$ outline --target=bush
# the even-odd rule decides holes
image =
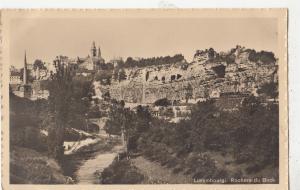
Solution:
[[[228,165],[235,165],[242,164],[246,165],[247,170],[245,172],[254,175],[266,167],[271,168],[273,172],[278,167],[279,159],[279,135],[279,125],[278,120],[279,116],[278,105],[272,102],[267,105],[263,105],[259,100],[254,97],[247,97],[243,102],[239,111],[231,113],[220,111],[215,107],[215,101],[208,101],[197,104],[193,106],[190,120],[182,121],[176,124],[166,123],[158,119],[152,118],[151,126],[148,131],[141,135],[138,141],[138,146],[137,150],[150,160],[160,162],[164,167],[176,168],[175,172],[183,171],[187,174],[193,175],[195,177],[208,178],[233,176],[235,173],[227,170],[218,165],[218,169],[213,160],[209,155],[200,155],[204,152],[215,152],[222,157],[233,156],[233,158]]]
[[[161,98],[163,99],[156,100],[154,103],[155,106],[162,106],[166,107],[171,105],[170,99],[169,101],[167,98]]]
[[[144,176],[143,175],[139,173],[138,169],[136,167],[132,166],[128,160],[122,160],[120,161],[114,160],[114,162],[108,167],[104,169],[102,173],[100,178],[100,182],[104,184],[136,184],[140,183],[144,180]]]
[[[272,64],[272,63],[274,64],[276,60],[274,53],[270,52],[263,51],[259,52],[254,51],[256,50],[251,50],[249,54],[249,60],[255,62],[260,61],[265,64]]]
[[[71,128],[67,128],[65,129],[64,140],[67,141],[74,141],[83,140],[87,138],[89,138],[89,137],[82,133],[80,133],[77,131]]]
[[[217,77],[222,78],[224,78],[225,74],[225,70],[226,66],[222,65],[218,65],[220,66],[216,66],[212,68],[213,70],[217,75]]]
[[[61,184],[66,183],[65,176],[62,175],[62,171],[57,162],[52,159],[50,159],[45,155],[28,148],[24,148],[13,146],[11,147],[10,162],[10,183],[17,184]]]
[[[47,151],[47,138],[45,135],[41,134],[40,129],[33,127],[27,126],[23,128],[15,128],[15,129],[10,131],[10,145],[14,145],[22,147],[30,148],[40,152],[44,152]]]

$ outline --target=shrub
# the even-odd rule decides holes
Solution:
[[[114,162],[108,167],[104,169],[102,173],[100,178],[100,182],[104,184],[136,184],[140,183],[144,180],[144,176],[140,173],[136,167],[132,166],[128,160],[122,160],[120,161],[114,160]]]
[[[222,65],[220,65],[218,66],[212,67],[213,71],[217,74],[217,77],[222,78],[224,78],[225,74],[225,70],[226,66]]]
[[[161,98],[163,99],[156,100],[154,103],[155,106],[162,106],[166,107],[170,105],[171,105],[170,99],[169,101],[167,98]]]

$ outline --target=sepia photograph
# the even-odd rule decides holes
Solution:
[[[3,37],[6,41],[5,59],[7,80],[7,125],[4,131],[6,136],[8,184],[42,184],[55,185],[64,184],[77,185],[150,184],[154,185],[171,184],[192,184],[202,185],[225,184],[267,184],[272,185],[287,184],[287,86],[286,33],[286,9],[263,10],[205,10],[168,11],[143,10],[87,11],[60,11],[38,11],[2,12],[2,23],[5,27]]]

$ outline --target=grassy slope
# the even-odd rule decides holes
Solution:
[[[11,147],[10,164],[10,182],[16,184],[61,184],[65,183],[65,176],[62,175],[62,171],[57,162],[52,159],[50,159],[46,156],[34,150],[27,148],[23,148],[15,146]]]

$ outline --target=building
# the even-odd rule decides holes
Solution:
[[[18,73],[15,71],[11,71],[10,82],[10,88],[15,95],[21,97],[33,100],[40,99],[47,99],[49,95],[49,91],[40,87],[41,79],[47,74],[43,74],[44,71],[40,72],[39,68],[38,67],[35,71],[35,80],[29,82],[28,78],[30,73],[34,71],[33,67],[30,67],[30,69],[28,69],[28,65],[27,60],[26,53],[25,51],[24,62],[24,66],[23,73],[18,72]],[[23,75],[23,80],[21,80],[21,75]]]
[[[21,73],[17,71],[11,71],[10,74],[10,84],[21,84],[22,82],[21,77]]]
[[[100,47],[96,48],[95,42],[93,42],[92,45],[90,52],[90,53],[91,54],[84,58],[79,58],[78,56],[76,61],[78,65],[79,69],[87,70],[91,71],[92,70],[97,70],[99,69],[101,64],[105,64],[105,60],[102,57]]]
[[[96,46],[95,42],[93,42],[91,47],[90,52],[86,57],[82,57],[70,58],[66,56],[61,55],[56,57],[55,62],[57,61],[65,65],[67,65],[73,67],[75,70],[76,68],[77,75],[81,75],[85,76],[88,75],[93,71],[99,70],[101,65],[104,64],[105,64],[105,60],[102,57],[100,47],[96,48]],[[53,73],[55,72],[54,70]]]

